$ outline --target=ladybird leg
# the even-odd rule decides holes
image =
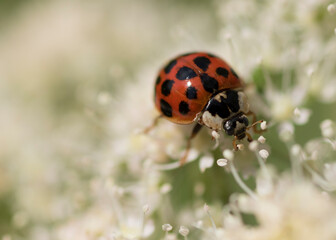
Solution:
[[[260,134],[266,130],[261,130],[257,129],[256,125],[263,122],[263,120],[261,120],[257,121],[256,114],[254,112],[250,111],[245,114],[247,115],[251,115],[252,117],[253,122],[252,125],[251,125],[246,129],[250,129],[252,127],[254,132],[258,134]]]
[[[258,134],[260,134],[265,131],[267,130],[260,130],[256,129],[256,125],[262,123],[263,121],[264,120],[259,120],[255,122],[254,123],[247,127],[247,131],[248,130],[251,128],[253,128],[253,131]]]
[[[164,116],[162,115],[158,115],[160,116],[155,117],[152,123],[142,131],[144,134],[148,134],[157,124],[160,118]]]
[[[237,142],[237,138],[238,140],[237,136],[235,136],[232,142],[234,150],[235,151],[239,150],[238,149]]]
[[[201,125],[197,123],[193,128],[193,129],[190,136],[189,136],[187,140],[187,144],[186,149],[184,154],[180,160],[180,166],[184,165],[186,161],[189,154],[189,153],[191,146],[191,140],[195,137],[202,127],[204,125]]]
[[[248,142],[252,142],[253,140],[252,136],[247,132],[245,132],[245,133],[247,137]]]

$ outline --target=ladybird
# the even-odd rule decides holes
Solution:
[[[250,111],[246,95],[243,93],[244,84],[237,74],[225,61],[218,57],[209,53],[203,52],[195,52],[181,55],[171,60],[160,70],[155,83],[155,90],[154,99],[156,108],[160,113],[159,117],[163,117],[174,123],[181,124],[189,124],[197,122],[188,140],[186,154],[189,152],[191,138],[194,138],[203,125],[217,132],[224,130],[229,136],[234,136],[233,143],[234,150],[237,150],[237,146],[236,141],[244,139],[247,135],[248,140],[252,142],[252,137],[247,131],[250,127],[254,127],[256,124],[249,125],[248,115],[252,115],[255,123],[256,118],[254,113]],[[186,161],[186,156],[181,159],[181,165]]]

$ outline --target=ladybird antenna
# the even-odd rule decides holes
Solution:
[[[246,128],[248,129],[247,130],[251,129],[249,128],[254,128],[256,125],[261,123],[265,121],[263,120],[259,120],[255,122]]]

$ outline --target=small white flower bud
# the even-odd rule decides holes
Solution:
[[[223,167],[227,165],[228,160],[223,158],[222,159],[218,159],[217,161],[217,165],[221,167]]]
[[[237,148],[240,150],[244,150],[244,145],[242,144],[237,144]]]
[[[188,228],[184,226],[180,226],[179,232],[182,236],[186,237],[189,233],[189,229]]]
[[[258,149],[258,145],[259,145],[257,141],[253,140],[253,141],[249,143],[249,149],[252,151],[256,151]]]
[[[170,231],[174,228],[169,224],[163,224],[162,226],[162,230],[166,232]]]
[[[265,160],[269,157],[269,152],[267,150],[263,149],[259,151],[259,154],[261,157],[262,158]]]
[[[229,149],[225,149],[223,152],[223,154],[224,158],[225,158],[231,161],[234,159],[234,155],[233,151]]]
[[[258,139],[259,142],[263,144],[264,143],[266,142],[266,138],[264,136],[260,136]]]
[[[264,121],[260,124],[260,126],[262,130],[266,130],[267,128],[267,123],[268,122]]]

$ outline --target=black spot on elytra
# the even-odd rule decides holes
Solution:
[[[192,69],[188,67],[184,66],[182,67],[178,70],[178,71],[176,75],[176,78],[180,80],[187,80],[197,76],[196,72]]]
[[[206,91],[212,93],[216,91],[217,89],[218,91],[218,81],[214,78],[211,77],[205,73],[204,73],[200,75],[201,81],[203,86]]]
[[[216,72],[217,74],[226,78],[227,78],[229,73],[227,69],[220,67],[219,66],[216,70]]]
[[[161,81],[161,77],[159,75],[156,80],[156,85],[158,85]]]
[[[168,96],[170,93],[173,86],[174,82],[173,80],[166,80],[162,83],[161,88],[161,93],[166,96]]]
[[[207,71],[208,67],[211,62],[207,57],[200,56],[202,57],[197,57],[193,60],[196,65],[201,69],[204,71]]]
[[[174,60],[170,61],[166,66],[164,69],[165,73],[168,74],[175,65],[176,65],[177,61],[175,58]]]
[[[172,117],[172,109],[171,105],[167,102],[165,100],[161,99],[160,101],[160,105],[161,111],[164,115],[168,117]]]
[[[211,115],[214,116],[218,115],[220,117],[224,119],[224,118],[228,118],[230,116],[230,112],[228,107],[227,104],[221,101],[217,101],[216,99],[212,98],[209,102],[209,103],[205,110],[210,112]]]
[[[230,69],[231,73],[237,78],[239,78],[239,77],[235,71],[231,68]]]
[[[190,111],[188,103],[184,101],[181,101],[179,105],[179,112],[183,115],[189,114],[187,113]]]
[[[194,87],[191,86],[187,88],[186,93],[186,97],[189,99],[197,99],[197,89]]]

